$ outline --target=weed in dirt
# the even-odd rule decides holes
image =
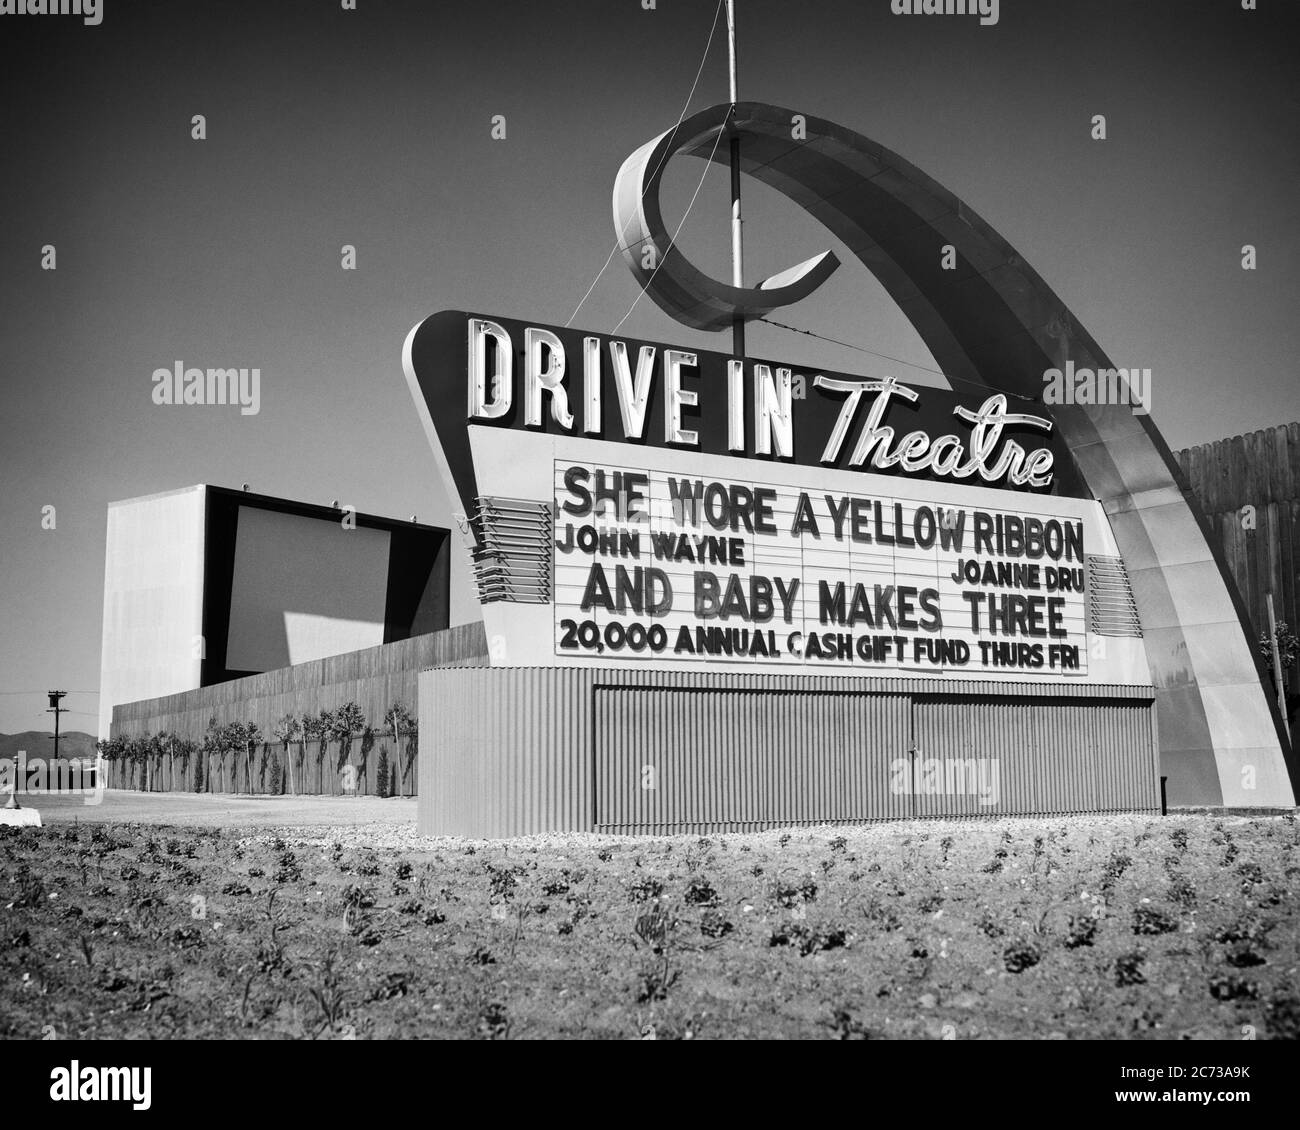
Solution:
[[[566,870],[558,876],[553,876],[543,881],[541,888],[543,894],[549,897],[555,897],[566,894],[570,891],[569,874]]]
[[[1132,926],[1133,933],[1141,935],[1158,935],[1177,931],[1179,923],[1176,917],[1155,906],[1139,906],[1134,910]]]
[[[939,892],[933,892],[920,898],[917,903],[917,909],[920,913],[931,915],[935,913],[943,906],[944,898]]]
[[[1247,862],[1237,867],[1237,873],[1242,879],[1241,885],[1243,893],[1250,894],[1255,886],[1264,882],[1264,875],[1262,869],[1257,863]]]
[[[1008,855],[1007,851],[1001,847],[995,850],[993,859],[980,870],[988,874],[995,874],[1001,872],[1004,867],[1004,861]]]
[[[1248,943],[1266,946],[1269,928],[1256,918],[1250,917],[1240,917],[1215,932],[1213,936],[1214,940],[1221,944]]]
[[[1184,875],[1173,875],[1166,893],[1169,901],[1185,912],[1195,909],[1197,902],[1197,897],[1194,885]]]
[[[868,1040],[879,1036],[873,1030],[860,1022],[846,1009],[838,1008],[833,1011],[831,1020],[825,1023],[833,1032],[836,1039],[841,1040]]]
[[[1091,915],[1071,916],[1064,942],[1066,948],[1075,949],[1093,945],[1098,931],[1098,921],[1096,917]]]
[[[1241,999],[1257,999],[1259,990],[1256,982],[1233,973],[1211,977],[1208,986],[1210,995],[1219,1001],[1229,1001]]]
[[[408,976],[405,972],[395,971],[387,974],[371,988],[366,998],[370,1002],[382,1003],[406,996],[409,990]]]
[[[484,864],[489,880],[489,890],[493,899],[506,901],[513,897],[517,886],[517,880],[515,875],[510,869],[495,867],[491,864]]]
[[[511,1026],[511,1022],[505,1004],[499,1001],[490,1001],[481,1008],[476,1026],[477,1033],[482,1038],[493,1040],[508,1039]]]
[[[707,878],[698,877],[691,880],[684,894],[684,900],[687,905],[700,906],[715,906],[719,900],[717,892]]]
[[[345,991],[337,963],[339,955],[336,950],[330,949],[322,959],[307,966],[308,981],[306,987],[309,997],[315,1004],[319,1013],[311,1034],[318,1036],[328,1031],[337,1031],[342,1025],[347,1012]]]
[[[1145,961],[1145,954],[1140,951],[1132,951],[1121,955],[1115,960],[1114,967],[1115,983],[1117,987],[1127,987],[1146,983],[1146,977],[1142,968]]]
[[[658,878],[648,877],[632,885],[629,889],[629,896],[633,902],[647,902],[658,899],[663,893],[664,885]]]
[[[1289,992],[1284,991],[1275,995],[1267,1004],[1266,1011],[1267,1024],[1270,1035],[1277,1040],[1295,1041],[1300,1038],[1300,999]]]
[[[1102,890],[1107,890],[1113,887],[1114,885],[1132,865],[1132,859],[1126,854],[1116,852],[1112,854],[1103,867],[1101,883]]]
[[[1236,968],[1248,968],[1265,964],[1267,959],[1262,955],[1248,942],[1239,942],[1228,948],[1223,958],[1227,964]]]
[[[666,947],[668,936],[672,923],[668,913],[657,903],[637,917],[634,924],[634,933],[655,953],[659,953]]]
[[[800,956],[809,956],[816,953],[841,948],[849,944],[851,936],[843,927],[831,925],[819,928],[813,928],[797,921],[785,925],[773,931],[769,939],[769,948],[788,946],[798,949]]]
[[[187,925],[177,927],[172,930],[169,939],[171,944],[182,949],[195,948],[203,945],[203,936],[198,927]]]
[[[284,849],[279,852],[278,861],[278,867],[273,880],[279,884],[291,884],[299,882],[302,878],[302,873],[295,855],[290,851]],[[278,840],[276,842],[282,845],[283,841]]]
[[[734,931],[734,925],[715,909],[708,909],[701,918],[700,930],[703,935],[710,938],[719,939]]]
[[[1017,974],[1038,964],[1041,959],[1041,952],[1036,945],[1026,940],[1021,939],[1013,942],[1006,947],[1003,954],[1003,960],[1006,970],[1011,973]]]
[[[1005,935],[1005,929],[991,911],[986,908],[982,913],[976,924],[978,929],[990,939],[995,939]]]
[[[773,885],[770,897],[775,906],[782,908],[789,909],[802,904],[810,903],[816,900],[818,889],[817,884],[809,877],[800,882],[797,886],[779,882]]]
[[[8,905],[11,909],[38,908],[46,896],[46,890],[44,884],[40,878],[32,874],[29,868],[24,865],[19,868],[16,877],[14,897]]]

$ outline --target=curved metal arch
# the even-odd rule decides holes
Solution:
[[[955,195],[901,157],[855,132],[804,112],[802,137],[793,138],[795,111],[761,102],[707,108],[637,150],[623,165],[614,189],[614,217],[625,259],[650,297],[671,316],[696,328],[723,329],[737,316],[750,319],[811,293],[834,269],[826,252],[756,289],[727,287],[697,270],[669,240],[657,203],[660,180],[669,155],[678,152],[727,163],[727,147],[716,143],[721,129],[740,134],[743,171],[793,199],[837,236],[878,279],[915,327],[946,375],[1041,402],[1046,371],[1067,367],[1109,370],[1117,368],[1051,289],[1002,237]],[[1157,700],[1162,772],[1169,777],[1171,804],[1252,806],[1293,804],[1295,774],[1289,745],[1250,635],[1248,616],[1226,564],[1172,454],[1151,419],[1123,404],[1046,406],[1089,489],[1106,511],[1132,583]],[[942,269],[946,247],[956,249],[958,269]]]
[[[662,178],[669,159],[675,152],[697,152],[706,158],[721,147],[717,137],[726,131],[731,105],[722,105],[703,111],[640,147],[626,159],[617,176],[613,196],[614,220],[624,260],[645,291],[676,320],[697,329],[713,331],[731,327],[738,316],[750,321],[778,308],[798,302],[816,290],[839,267],[839,258],[831,251],[825,251],[760,283],[757,288],[739,288],[717,281],[700,271],[675,246],[662,215],[659,200]]]

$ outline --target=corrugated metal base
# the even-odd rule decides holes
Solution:
[[[493,837],[556,831],[685,834],[914,818],[974,819],[993,816],[1160,811],[1152,688],[989,683],[955,685],[937,680],[850,680],[826,676],[780,676],[553,668],[479,668],[426,671],[419,676],[421,737],[419,827],[422,833]]]

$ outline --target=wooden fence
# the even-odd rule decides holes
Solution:
[[[1272,592],[1275,616],[1296,631],[1300,621],[1297,599],[1300,575],[1300,423],[1293,423],[1178,451],[1175,455],[1214,531],[1247,608],[1255,640],[1269,631],[1265,596]],[[1300,693],[1300,664],[1293,664],[1285,676],[1288,693]]]
[[[267,793],[280,792],[377,795],[381,765],[396,773],[397,785],[385,795],[415,795],[417,738],[404,735],[400,752],[382,722],[390,706],[398,702],[417,715],[418,672],[429,667],[486,665],[487,648],[483,624],[479,622],[163,697],[118,705],[113,708],[111,736],[138,736],[163,731],[201,743],[212,718],[219,724],[256,722],[264,738],[254,749],[250,774],[243,752],[226,755],[224,769],[219,758],[195,754],[186,766],[165,757],[150,766],[113,761],[108,774],[110,788],[144,788],[146,784],[154,791],[193,791],[201,760],[203,791]],[[274,727],[285,714],[317,716],[322,709],[334,710],[353,700],[358,703],[369,728],[340,749],[338,741],[329,741],[323,757],[318,742],[292,743],[288,750],[271,736]]]

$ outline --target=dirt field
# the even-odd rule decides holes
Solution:
[[[1300,1035],[1300,936],[1293,894],[1300,871],[1300,833],[1293,818],[1117,817],[896,825],[667,839],[562,836],[492,844],[415,836],[408,802],[326,797],[313,811],[327,827],[267,829],[260,824],[305,810],[251,798],[145,798],[114,794],[98,809],[47,808],[45,829],[0,829],[0,1037],[620,1038],[1295,1038]],[[113,822],[114,814],[139,819],[142,809],[187,822],[184,828]]]

